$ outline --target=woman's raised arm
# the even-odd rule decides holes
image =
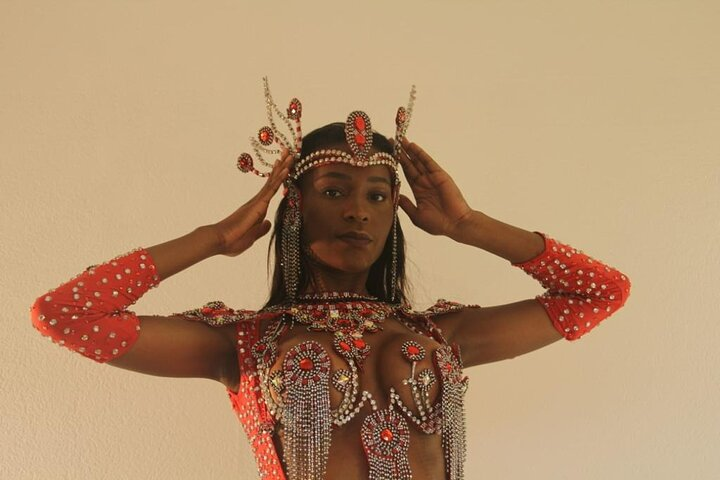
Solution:
[[[153,375],[177,377],[203,377],[225,382],[238,375],[233,331],[229,327],[219,328],[187,320],[180,316],[139,316],[127,309],[145,293],[172,275],[216,254],[231,256],[239,255],[270,230],[270,222],[265,219],[270,200],[286,177],[292,156],[285,155],[275,166],[264,185],[255,196],[225,219],[217,223],[201,227],[184,236],[146,249],[139,248],[101,264],[92,266],[56,288],[37,298],[31,308],[31,324],[43,335],[49,337],[56,343],[98,362]]]

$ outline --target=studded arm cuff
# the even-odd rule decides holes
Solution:
[[[50,338],[53,342],[79,353],[99,363],[104,363],[125,353],[138,338],[140,328],[137,316],[126,308],[135,303],[146,291],[160,283],[153,260],[145,249],[138,248],[102,264],[92,266],[56,288],[37,298],[30,310],[32,325],[44,336]]]
[[[535,298],[544,307],[557,331],[561,333],[567,340],[576,340],[624,305],[629,295],[631,283],[628,277],[618,270],[607,265],[566,244],[561,243],[540,232],[534,232],[543,236],[545,243],[545,250],[534,258],[524,262],[511,264],[526,272],[541,283],[547,291]]]

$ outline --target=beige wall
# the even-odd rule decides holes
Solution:
[[[720,160],[720,7],[712,1],[548,2],[355,2],[352,7],[296,1],[290,9],[279,2],[107,1],[1,1],[0,6],[0,139],[2,231],[0,291],[3,299],[0,404],[1,479],[255,478],[255,466],[221,385],[205,380],[149,377],[97,364],[49,343],[32,329],[27,311],[34,298],[89,266],[136,247],[159,243],[225,217],[260,186],[256,180],[238,173],[233,162],[264,118],[261,77],[268,74],[279,103],[295,95],[303,99],[305,130],[343,118],[353,109],[367,110],[378,130],[391,132],[395,108],[405,102],[410,84],[418,85],[418,100],[409,136],[425,147],[455,178],[473,207],[510,224],[548,233],[622,270],[634,281],[627,306],[578,343],[563,342],[511,361],[470,369],[468,469],[470,479],[707,479],[719,477],[718,321]],[[491,306],[527,298],[542,292],[538,284],[499,257],[418,231],[403,217],[408,233],[417,307],[441,297]],[[168,280],[136,304],[137,313],[169,314],[219,298],[236,307],[256,308],[266,293],[263,241],[244,256],[210,259]]]

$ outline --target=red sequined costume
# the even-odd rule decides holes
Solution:
[[[335,315],[317,315],[316,311],[329,310],[322,305],[278,307],[259,312],[232,309],[219,302],[209,302],[203,308],[182,312],[190,321],[202,321],[215,326],[236,324],[238,360],[241,374],[238,393],[228,389],[229,398],[254,451],[260,476],[264,479],[308,478],[295,469],[287,473],[275,449],[272,436],[278,421],[295,418],[282,410],[292,410],[292,403],[282,405],[274,402],[268,393],[271,388],[292,395],[315,385],[315,393],[329,389],[329,371],[323,362],[327,354],[313,342],[304,342],[286,354],[284,377],[270,375],[267,366],[276,354],[277,340],[287,326],[281,319],[290,314],[311,327],[332,318],[359,319],[365,329],[372,329],[371,315],[388,314],[387,305],[374,310],[372,302],[350,301],[335,303]],[[100,363],[119,357],[131,348],[140,333],[139,319],[129,308],[148,290],[160,282],[152,259],[145,249],[140,248],[100,265],[95,265],[37,299],[31,308],[32,324],[40,333],[53,341]],[[363,446],[370,463],[385,461],[373,471],[393,472],[394,478],[412,478],[402,448],[407,449],[407,417],[411,424],[427,433],[442,433],[448,479],[463,478],[464,430],[462,397],[467,386],[458,348],[447,344],[432,320],[433,316],[468,307],[451,302],[441,301],[424,312],[414,312],[407,306],[391,308],[394,314],[411,329],[434,339],[440,346],[435,353],[435,371],[442,382],[442,398],[435,409],[421,398],[417,399],[418,416],[391,391],[391,406],[386,409],[368,413],[363,424]],[[625,274],[541,233],[545,239],[545,250],[535,258],[515,265],[540,282],[546,291],[536,298],[546,310],[554,326],[568,340],[578,339],[625,304],[631,283]],[[344,337],[341,326],[333,330],[339,337],[335,350],[345,355],[351,369],[332,376],[332,385],[343,389],[351,412],[324,412],[335,429],[355,415],[367,398],[364,391],[360,404],[355,402],[357,393],[345,385],[367,354],[367,347],[360,336]],[[425,352],[416,342],[405,342],[402,353],[412,366],[411,384],[421,388],[435,379],[434,373],[426,369],[414,378],[415,363]],[[266,332],[258,331],[261,319],[272,319]],[[295,409],[293,415],[303,415]]]

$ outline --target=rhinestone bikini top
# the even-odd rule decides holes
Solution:
[[[241,375],[238,393],[228,389],[229,397],[254,451],[260,475],[264,479],[307,479],[324,478],[333,425],[339,427],[365,412],[360,438],[368,463],[371,479],[412,479],[408,458],[410,424],[424,434],[441,434],[448,479],[462,479],[465,454],[465,429],[463,401],[469,380],[462,373],[462,363],[458,346],[449,344],[430,317],[462,309],[463,305],[442,300],[426,311],[412,311],[409,306],[392,305],[369,298],[334,298],[331,303],[320,297],[290,306],[277,306],[260,311],[234,310],[219,302],[210,302],[201,308],[184,312],[185,316],[216,326],[237,324],[238,357]],[[420,343],[410,340],[403,342],[399,352],[407,363],[409,375],[398,388],[408,388],[413,404],[404,404],[398,390],[390,386],[388,407],[379,409],[371,393],[360,388],[360,373],[372,347],[363,339],[363,333],[373,333],[383,329],[383,321],[394,316],[411,331],[431,337],[440,345],[432,354],[436,371],[427,368],[416,372],[416,364],[425,358],[426,350]],[[271,370],[279,356],[278,341],[293,328],[304,328],[309,331],[333,333],[332,348],[345,362],[347,367],[331,371],[329,354],[320,343],[312,340],[298,342],[286,351],[279,368]],[[277,455],[272,437],[278,425],[283,428],[283,462]],[[340,392],[341,400],[337,409],[330,406],[330,389]],[[430,388],[439,381],[440,395],[433,405],[430,400]],[[269,322],[263,333],[258,330],[262,321]]]

